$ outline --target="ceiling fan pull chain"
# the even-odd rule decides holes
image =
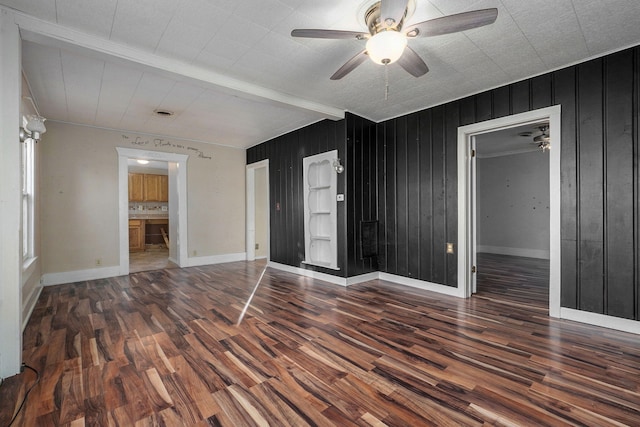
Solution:
[[[388,72],[388,64],[386,64],[384,65],[385,75],[385,94],[384,99],[385,101],[388,100],[389,87]]]

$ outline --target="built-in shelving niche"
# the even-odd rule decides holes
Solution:
[[[338,270],[337,243],[337,207],[336,203],[337,189],[337,175],[333,167],[333,163],[338,157],[337,149],[304,158],[303,163],[304,199],[305,257],[305,263]]]

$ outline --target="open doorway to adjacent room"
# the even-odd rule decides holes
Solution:
[[[248,261],[261,260],[269,261],[270,239],[269,190],[269,164],[268,160],[264,160],[246,166],[246,204],[247,208],[246,223],[246,252]]]
[[[476,163],[475,174],[475,229],[477,281],[476,286],[476,297],[505,301],[515,308],[520,306],[544,311],[548,310],[549,290],[549,235],[550,231],[549,154],[548,135],[549,121],[545,121],[513,127],[475,136]]]
[[[180,267],[187,265],[187,165],[188,155],[117,147],[118,157],[119,195],[119,245],[120,259],[119,270],[121,275],[152,269],[165,268],[174,264]],[[153,252],[146,249],[157,249],[160,253],[157,259],[152,259]],[[149,257],[138,260],[142,252],[149,252]],[[142,165],[136,160],[146,160],[150,163]],[[168,249],[168,255],[165,259],[163,246]],[[146,175],[152,175],[148,182],[144,182]],[[149,185],[147,192],[145,197],[145,185]],[[143,192],[134,195],[132,191]],[[139,170],[137,165],[145,166]],[[137,185],[131,180],[138,180]],[[148,229],[150,236],[146,238]]]
[[[175,263],[169,260],[169,210],[168,171],[169,163],[165,161],[137,159],[128,158],[129,226],[129,273],[178,267]]]
[[[464,126],[458,128],[458,275],[460,296],[484,295],[488,298],[499,298],[515,305],[537,306],[551,317],[560,317],[561,262],[560,197],[561,107],[558,105]]]

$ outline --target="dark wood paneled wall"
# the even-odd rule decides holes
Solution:
[[[347,173],[347,195],[362,190],[363,195],[346,199],[354,203],[345,214],[346,241],[343,245],[352,266],[349,276],[372,269],[457,287],[457,255],[446,255],[446,242],[457,243],[457,127],[464,125],[559,104],[562,109],[561,194],[562,273],[561,304],[565,307],[631,319],[640,320],[640,205],[639,119],[640,103],[640,46],[590,61],[377,124],[373,136],[369,126],[362,126],[358,117],[352,115],[335,125],[346,131],[349,138],[366,134],[371,138],[347,141],[348,167],[355,175]],[[304,132],[314,135],[326,122],[309,128],[247,150],[248,163],[268,158],[280,166],[283,158],[291,160],[316,153],[294,148],[293,155],[284,141],[291,137],[297,142]],[[378,265],[356,262],[357,222],[362,219],[378,219],[380,243]],[[289,247],[275,252],[282,263],[293,264],[297,255],[289,253],[303,238],[301,228],[287,238]],[[272,186],[297,186],[271,171]],[[272,237],[286,229],[281,226],[274,227],[272,216]],[[296,218],[302,215],[301,201],[298,212],[288,214]],[[376,204],[377,218],[372,215]],[[335,147],[345,142],[335,141]]]
[[[269,158],[270,224],[270,259],[274,262],[321,271],[325,273],[346,277],[347,273],[347,252],[345,236],[347,227],[345,203],[338,203],[338,255],[339,271],[310,266],[301,265],[305,258],[304,219],[303,158],[316,154],[337,149],[341,159],[346,153],[346,120],[334,121],[324,120],[253,147],[247,150],[247,165]],[[345,173],[338,175],[338,193],[345,193]]]
[[[363,258],[361,245],[360,226],[362,221],[378,220],[378,204],[377,200],[378,186],[378,167],[376,145],[376,127],[375,123],[347,112],[346,117],[347,137],[345,170],[346,180],[347,236],[344,243],[348,254],[347,267],[348,276],[353,276],[378,270],[378,256]]]

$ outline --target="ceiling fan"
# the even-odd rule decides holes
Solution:
[[[539,133],[531,139],[528,143],[535,144],[544,152],[551,149],[551,143],[549,131],[549,123],[542,123],[534,127],[536,133]],[[523,137],[530,138],[533,136],[534,132],[530,131],[525,131],[518,134],[518,135]]]
[[[408,39],[419,37],[428,37],[447,34],[471,29],[494,23],[499,11],[495,8],[471,11],[442,17],[404,26],[409,11],[415,0],[381,0],[376,2],[367,9],[363,16],[369,32],[320,29],[295,29],[290,33],[294,37],[332,39],[346,39],[367,40],[366,48],[350,59],[331,76],[331,80],[338,80],[345,76],[366,60],[367,56],[377,64],[387,65],[397,61],[400,66],[415,77],[419,77],[426,74],[429,70],[426,64],[413,49],[407,46]]]

